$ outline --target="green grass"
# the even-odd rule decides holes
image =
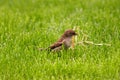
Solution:
[[[0,3],[0,80],[39,80],[37,79],[44,80],[120,80],[120,0],[74,0],[76,1],[70,0],[25,0],[1,0]],[[80,30],[89,35],[89,40],[98,43],[110,43],[111,45],[110,47],[106,46],[101,46],[87,45],[86,47],[80,46],[76,46],[74,50],[68,50],[67,52],[63,51],[60,53],[52,53],[50,54],[46,51],[41,51],[41,52],[36,49],[39,47],[47,47],[58,39],[63,32],[67,29],[73,28],[75,26],[79,26]],[[79,35],[78,39],[81,40],[82,35],[78,30]]]

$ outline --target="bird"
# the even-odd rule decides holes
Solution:
[[[77,35],[77,34],[74,30],[70,29],[66,30],[58,40],[50,46],[44,49],[42,48],[39,49],[41,50],[43,50],[56,51],[54,52],[59,51],[63,49],[66,50],[70,48],[72,44],[72,37]]]

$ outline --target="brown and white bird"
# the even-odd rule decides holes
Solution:
[[[46,49],[46,50],[55,51],[61,51],[59,50],[63,49],[67,50],[72,44],[72,37],[78,34],[73,30],[71,29],[68,30],[66,30],[62,36],[61,36],[59,40],[52,45],[47,48]],[[42,50],[44,49],[39,49]]]

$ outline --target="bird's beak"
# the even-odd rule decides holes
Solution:
[[[76,32],[75,35],[78,35]]]

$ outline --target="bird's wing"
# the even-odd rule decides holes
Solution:
[[[51,50],[59,47],[62,46],[63,42],[58,42],[50,46],[50,48]]]

